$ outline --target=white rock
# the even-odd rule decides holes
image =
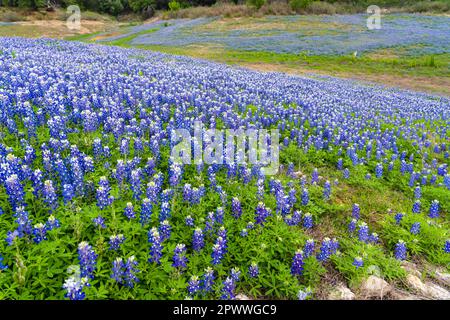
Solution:
[[[360,289],[361,291],[362,296],[367,297],[379,297],[381,298],[392,290],[392,287],[384,280],[374,275],[371,275],[363,282]]]
[[[408,286],[415,291],[424,295],[426,295],[426,286],[421,280],[421,279],[416,276],[412,274],[408,274],[406,278],[406,281]]]
[[[433,283],[427,283],[426,286],[426,290],[427,296],[434,299],[443,300],[450,300],[450,292],[443,288]]]
[[[443,288],[435,284],[430,282],[424,283],[417,277],[411,274],[408,274],[406,280],[409,287],[418,293],[428,298],[442,300],[450,300],[450,292]]]
[[[243,294],[239,294],[235,296],[236,300],[251,300],[249,297]]]
[[[338,285],[335,289],[331,291],[328,297],[329,300],[353,300],[355,299],[355,295],[350,289],[345,286],[341,284],[342,285]]]
[[[402,261],[401,264],[401,266],[406,272],[411,274],[419,278],[421,278],[422,274],[421,273],[417,268],[415,264],[407,261]]]
[[[434,278],[437,280],[442,284],[450,287],[450,275],[449,273],[445,273],[438,270],[436,270],[434,274]]]

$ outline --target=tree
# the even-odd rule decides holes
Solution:
[[[128,0],[128,3],[131,9],[135,12],[141,13],[149,7],[153,7],[155,4],[154,0]]]

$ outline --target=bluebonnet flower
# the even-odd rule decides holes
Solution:
[[[189,216],[186,216],[185,221],[185,225],[190,227],[194,227],[194,217],[193,219],[191,215],[187,215]]]
[[[400,223],[402,220],[404,216],[404,213],[397,213],[394,218],[396,222],[396,224],[400,224]]]
[[[103,150],[102,143],[101,139],[97,138],[96,137],[93,141],[92,148],[93,146],[93,154],[95,158],[95,159],[99,159],[102,155]]]
[[[13,230],[15,231],[8,231],[7,234],[6,241],[9,246],[13,245],[14,241],[19,237],[19,231],[17,230]]]
[[[313,172],[312,173],[311,184],[315,184],[318,183],[319,175],[317,168],[314,168]]]
[[[248,230],[245,228],[243,228],[240,233],[241,238],[242,237],[246,237],[248,234]]]
[[[85,293],[81,290],[83,290],[85,286],[89,286],[88,279],[84,277],[80,278],[75,276],[72,276],[65,280],[63,287],[67,292],[64,297],[71,299],[69,300],[83,300],[85,297]]]
[[[124,272],[123,269],[124,263],[122,258],[118,257],[113,262],[112,272],[111,277],[113,279],[120,284],[123,283]]]
[[[238,269],[240,268],[234,267],[236,268],[232,268],[231,273],[231,277],[235,282],[239,281],[241,273],[242,272]]]
[[[303,218],[303,227],[307,229],[309,229],[313,228],[313,219],[311,214],[310,213],[306,213]]]
[[[225,281],[223,283],[222,294],[220,298],[223,300],[231,300],[235,299],[235,293],[234,295],[235,285],[235,281],[231,277],[227,277]]]
[[[95,225],[97,227],[104,229],[106,228],[105,219],[101,216],[100,215],[93,219],[94,226]]]
[[[212,291],[212,287],[214,283],[215,278],[214,274],[214,270],[210,267],[209,267],[205,269],[205,274],[203,275],[202,284],[202,290],[207,293],[208,292]]]
[[[194,231],[192,243],[193,243],[193,248],[195,251],[199,251],[203,248],[205,244],[204,240],[204,236],[202,231],[200,228],[196,228]]]
[[[181,181],[182,177],[182,170],[180,166],[176,164],[172,164],[170,167],[169,172],[169,184],[173,187],[177,186]]]
[[[258,178],[256,185],[257,183],[257,198],[259,201],[263,200],[264,196],[264,192],[265,192],[264,188],[265,188],[264,184],[264,180],[260,178],[259,180]]]
[[[191,184],[186,183],[183,188],[183,197],[184,201],[189,202],[191,203],[192,199],[192,189]]]
[[[188,260],[187,261],[186,254],[186,246],[183,244],[177,244],[177,246],[175,248],[173,256],[173,261],[172,266],[181,270],[185,269],[187,266],[186,264]]]
[[[308,204],[309,202],[309,193],[307,189],[305,188],[303,188],[301,196],[301,201],[304,206]]]
[[[284,221],[285,221],[287,225],[292,226],[298,225],[301,221],[301,211],[295,210],[292,215],[287,215],[284,217]]]
[[[169,202],[167,201],[163,201],[161,204],[159,215],[159,220],[162,221],[169,219],[171,215],[171,207]]]
[[[110,236],[109,244],[110,246],[109,250],[117,250],[119,249],[121,244],[125,241],[125,238],[123,234],[117,234],[119,235],[114,235]]]
[[[4,259],[2,255],[0,253],[0,271],[5,270],[9,267],[3,263]]]
[[[49,205],[50,209],[50,211],[53,211],[57,206],[57,198],[54,187],[53,186],[53,182],[50,180],[46,180],[44,183],[43,193],[44,199],[45,202]]]
[[[12,207],[15,208],[23,203],[25,194],[21,183],[18,178],[17,174],[13,174],[7,178],[5,182],[5,186],[9,199],[9,201]]]
[[[353,218],[348,225],[348,230],[350,233],[354,233],[356,229],[357,224],[357,220]]]
[[[378,163],[376,166],[375,170],[375,174],[378,179],[381,178],[382,178],[383,174],[383,167],[382,163]]]
[[[165,221],[162,221],[159,227],[159,232],[161,236],[161,241],[165,241],[165,240],[170,238],[171,232],[171,228],[170,224],[168,220],[163,220]]]
[[[79,257],[81,275],[82,277],[86,277],[92,279],[94,278],[94,272],[96,268],[96,263],[97,255],[92,248],[88,243],[83,241],[78,246],[78,259]]]
[[[142,193],[141,173],[141,168],[134,170],[133,169],[131,173],[130,186],[133,193],[133,198],[137,200],[140,200]]]
[[[331,255],[335,253],[336,245],[336,243],[330,239],[328,238],[324,238],[321,245],[320,250],[316,257],[318,261],[326,262],[329,258]]]
[[[47,231],[51,231],[52,230],[60,227],[60,223],[58,219],[57,219],[52,215],[49,216],[47,223],[46,221],[45,227]]]
[[[349,179],[350,175],[350,172],[348,168],[345,168],[343,171],[343,175],[344,179]]]
[[[357,220],[361,219],[360,218],[360,208],[359,204],[355,203],[354,205],[353,203],[352,212],[352,218],[353,218]]]
[[[146,194],[147,198],[154,204],[157,204],[158,200],[158,195],[157,197],[158,191],[158,187],[156,183],[154,181],[150,181],[147,185]]]
[[[299,290],[298,294],[297,295],[298,300],[303,301],[303,300],[307,300],[310,296],[311,298],[312,293],[310,289],[308,288],[305,290]]]
[[[224,220],[224,213],[225,215],[223,207],[218,207],[216,210],[215,221],[219,224],[223,224]]]
[[[142,226],[143,226],[150,222],[153,209],[153,207],[152,203],[149,198],[144,198],[142,204],[140,214],[140,222]]]
[[[430,207],[429,213],[429,217],[432,218],[438,218],[439,216],[440,207],[439,202],[438,200],[433,200]]]
[[[14,217],[16,217],[15,221],[18,225],[17,232],[18,230],[18,236],[23,238],[24,234],[30,234],[32,231],[32,221],[29,217],[28,213],[23,206],[18,206],[15,211]]]
[[[124,284],[126,287],[133,288],[136,282],[140,282],[136,274],[139,273],[138,265],[138,261],[136,260],[135,256],[132,256],[128,258],[126,262],[123,266],[124,270],[123,274]]]
[[[410,229],[410,233],[416,235],[420,233],[420,229],[421,227],[420,222],[416,222],[415,224],[414,222]]]
[[[70,202],[74,197],[75,196],[73,188],[74,187],[70,184],[65,184],[63,185],[63,189],[62,191],[64,204],[66,204]]]
[[[44,224],[40,223],[39,223],[35,225],[32,231],[33,237],[33,241],[38,244],[44,240],[47,240],[46,234],[47,236],[47,230]]]
[[[416,188],[414,190],[414,195],[415,199],[420,199],[421,197],[421,190],[420,186],[416,186]]]
[[[270,209],[266,208],[264,204],[265,203],[259,202],[255,211],[255,221],[257,224],[264,225],[264,224],[266,221],[267,217],[271,216],[270,215]]]
[[[303,251],[302,250],[298,250],[294,255],[292,262],[291,269],[291,274],[295,276],[297,275],[298,276],[302,275],[303,271],[304,261]]]
[[[337,168],[338,170],[342,170],[343,168],[343,159],[341,158],[339,158],[337,162]]]
[[[127,202],[124,212],[124,215],[130,220],[135,218],[135,214],[133,204],[131,202]]]
[[[197,294],[200,290],[200,281],[198,276],[194,275],[193,275],[188,282],[188,291],[190,296],[193,296]]]
[[[368,239],[368,242],[375,244],[377,244],[379,240],[379,237],[377,233],[371,233]]]
[[[358,237],[359,241],[367,243],[369,238],[369,229],[366,223],[365,222],[361,222],[358,229]]]
[[[111,206],[112,203],[114,199],[110,194],[111,190],[109,183],[106,177],[102,176],[100,179],[99,186],[97,189],[97,206],[102,210],[110,206]]]
[[[212,264],[215,265],[220,264],[222,259],[223,259],[224,252],[223,243],[223,239],[220,237],[218,237],[215,244],[213,246],[213,250],[211,255],[213,260],[212,259]]]
[[[406,259],[407,249],[406,244],[403,240],[399,240],[395,246],[395,258],[398,260],[404,260]]]
[[[238,198],[234,197],[233,197],[231,206],[232,210],[233,217],[234,216],[237,220],[242,214],[242,210],[241,203]]]
[[[450,253],[450,240],[446,240],[445,245],[444,243],[444,247],[443,249],[445,253]]]
[[[315,248],[315,243],[313,239],[308,239],[305,244],[303,252],[304,252],[304,257],[307,258],[313,255]]]
[[[421,211],[421,202],[420,200],[416,200],[413,205],[412,210],[413,213],[420,213]]]
[[[215,216],[214,212],[209,212],[207,215],[205,226],[205,234],[211,234],[213,230],[215,222]]]
[[[331,193],[331,183],[327,180],[324,185],[324,187],[323,196],[325,200],[329,200]]]
[[[255,278],[258,277],[259,273],[259,269],[257,264],[254,262],[252,262],[248,269],[248,273],[251,278]]]
[[[355,257],[353,263],[353,264],[357,269],[363,267],[364,263],[362,258],[360,257]]]
[[[162,256],[162,241],[159,233],[157,229],[153,228],[149,231],[148,236],[148,241],[151,245],[150,249],[150,253],[149,262],[154,262],[158,264],[160,264],[160,260]]]

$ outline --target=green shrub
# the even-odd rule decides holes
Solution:
[[[305,9],[314,1],[311,0],[289,0],[289,4],[293,10],[297,11]]]
[[[15,22],[25,20],[25,18],[21,16],[14,12],[3,12],[1,13],[0,14],[0,21],[5,22]]]
[[[329,15],[336,14],[336,8],[334,5],[327,2],[321,1],[314,1],[308,5],[306,9],[309,13],[316,14],[327,14]]]
[[[170,11],[177,11],[181,9],[181,4],[177,1],[175,0],[173,0],[169,2],[168,5]]]
[[[257,7],[255,8],[260,9],[266,2],[266,0],[247,0],[247,5]]]

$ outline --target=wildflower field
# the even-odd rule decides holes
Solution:
[[[273,72],[265,73],[197,59],[139,49],[59,40],[0,37],[0,299],[233,299],[244,296],[253,299],[328,299],[336,286],[347,286],[360,298],[381,298],[367,293],[367,279],[375,276],[391,288],[383,298],[399,299],[411,292],[420,296],[428,295],[411,287],[411,264],[430,285],[428,298],[449,297],[447,277],[450,271],[450,98],[324,76],[302,77]],[[264,175],[260,165],[241,164],[236,157],[232,163],[177,164],[171,157],[174,129],[193,130],[195,121],[203,123],[203,130],[248,128],[279,130],[279,170],[273,175]],[[449,51],[436,43],[425,49]],[[442,41],[438,32],[432,41]]]

